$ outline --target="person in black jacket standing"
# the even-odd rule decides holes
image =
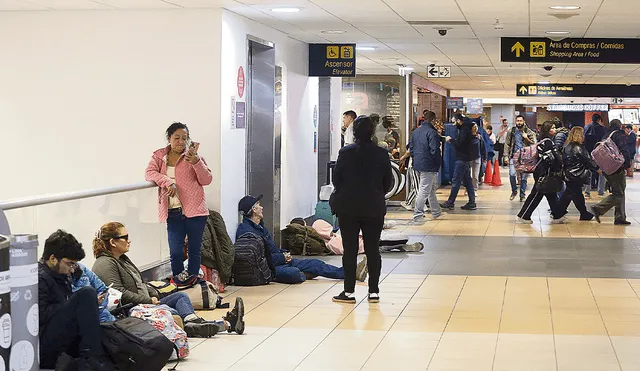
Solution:
[[[456,160],[452,182],[452,186],[448,200],[440,205],[442,208],[452,210],[455,208],[455,203],[460,187],[464,184],[470,201],[465,205],[461,207],[464,210],[476,210],[477,206],[475,200],[475,193],[472,180],[470,167],[471,155],[472,128],[474,124],[468,118],[464,117],[460,114],[456,114],[455,118],[457,129],[456,138],[446,137],[446,141],[451,143],[454,147],[456,151]]]
[[[592,122],[585,127],[584,132],[585,137],[584,146],[589,153],[592,153],[597,143],[606,138],[607,134],[607,129],[600,114],[594,114],[592,117]],[[603,196],[606,188],[606,179],[604,175],[600,175],[597,182],[598,195]],[[592,183],[596,180],[590,180],[590,182],[584,186],[585,198],[590,199],[591,197],[591,191]]]
[[[38,264],[38,294],[40,345],[40,366],[45,369],[54,369],[58,358],[64,353],[75,358],[79,357],[78,370],[89,371],[116,370],[106,355],[102,345],[102,333],[99,322],[98,311],[98,304],[105,299],[106,293],[98,293],[91,287],[84,287],[74,293],[72,291],[70,275],[78,268],[77,263],[85,257],[85,252],[74,236],[59,229],[46,240],[42,258]]]
[[[615,119],[610,122],[611,132],[611,138],[618,148],[624,157],[624,163],[617,171],[610,175],[605,175],[606,179],[610,186],[611,194],[597,204],[590,207],[598,223],[600,223],[600,216],[615,206],[614,225],[630,225],[631,223],[626,220],[625,201],[626,181],[625,170],[631,167],[632,158],[626,143],[627,138],[625,133],[621,128],[621,123],[619,119]]]
[[[571,129],[562,152],[566,189],[559,202],[558,207],[559,213],[556,217],[561,218],[566,215],[568,206],[572,201],[580,213],[580,220],[587,221],[593,219],[594,215],[587,210],[584,197],[582,190],[583,185],[591,181],[591,172],[596,172],[601,173],[591,156],[584,146],[584,128],[576,126]]]
[[[343,239],[344,253],[342,260],[344,269],[344,291],[332,299],[336,302],[355,304],[356,300],[353,295],[355,291],[357,257],[359,246],[359,232],[362,231],[369,274],[369,302],[379,303],[379,281],[382,263],[379,248],[379,240],[383,227],[386,210],[385,195],[392,185],[392,172],[389,157],[385,150],[373,144],[371,139],[375,128],[372,120],[366,116],[360,116],[354,123],[354,131],[355,143],[341,149],[334,170],[333,182],[335,189],[330,201],[333,212],[337,215]]]

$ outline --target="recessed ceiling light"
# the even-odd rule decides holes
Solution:
[[[551,35],[566,35],[570,33],[570,31],[547,31],[544,33]]]
[[[346,30],[322,30],[321,33],[326,34],[343,34],[347,32]]]
[[[376,50],[376,47],[370,46],[358,46],[357,45],[356,50],[361,51],[372,51]]]
[[[548,8],[555,10],[577,10],[582,8],[580,6],[566,5],[557,5],[555,6],[551,6]]]
[[[546,84],[550,84],[550,81],[538,81],[537,84],[546,85]]]
[[[275,8],[271,9],[272,12],[281,13],[295,13],[300,11],[300,8],[292,7],[283,7],[281,8]]]

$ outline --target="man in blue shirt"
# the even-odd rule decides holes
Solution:
[[[523,202],[526,197],[527,179],[529,174],[516,172],[513,157],[513,155],[523,148],[532,145],[536,143],[536,133],[527,126],[526,126],[524,117],[520,115],[516,117],[516,126],[511,129],[507,135],[505,147],[505,162],[509,162],[509,173],[512,192],[510,198],[512,201],[518,194],[516,175],[520,177],[520,201]]]

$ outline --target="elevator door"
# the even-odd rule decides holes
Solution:
[[[279,145],[279,129],[274,126],[275,70],[275,50],[271,44],[248,40],[248,74],[247,85],[248,89],[247,106],[247,138],[246,189],[249,194],[256,196],[263,195],[261,202],[264,208],[264,222],[268,229],[274,232],[280,230],[279,215],[280,206],[279,197],[279,176],[279,167],[276,162],[276,150],[279,158],[280,148],[276,148],[276,140]],[[274,233],[277,239],[278,234]]]

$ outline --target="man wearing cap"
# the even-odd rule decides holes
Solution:
[[[288,251],[277,247],[263,220],[263,208],[260,203],[262,196],[254,197],[249,195],[242,198],[238,205],[238,209],[243,218],[242,223],[237,227],[236,238],[246,233],[252,233],[261,237],[270,254],[271,262],[275,268],[275,281],[280,283],[291,284],[301,283],[308,279],[312,279],[319,276],[334,279],[344,279],[344,268],[327,264],[321,260],[317,259],[294,259]],[[364,281],[368,274],[367,265],[364,259],[358,266],[357,273],[357,277],[359,281]]]

